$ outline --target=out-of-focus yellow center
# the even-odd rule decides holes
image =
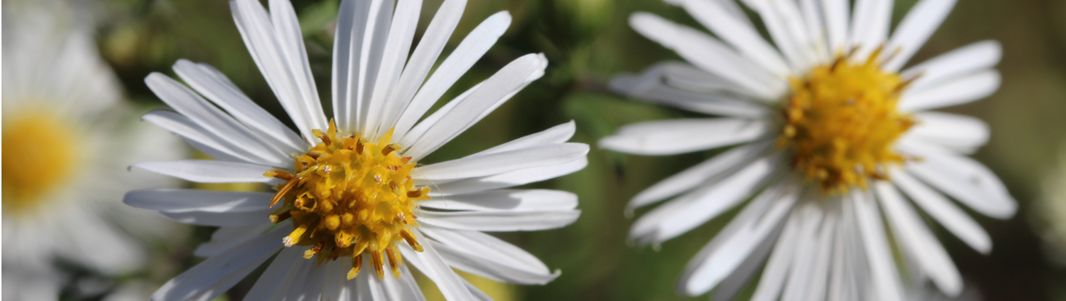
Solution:
[[[791,94],[783,110],[785,123],[777,145],[790,151],[792,167],[809,181],[818,184],[823,193],[832,194],[842,193],[853,187],[866,188],[869,178],[878,179],[887,177],[884,169],[887,164],[899,164],[905,159],[893,150],[893,143],[915,123],[909,115],[897,111],[900,93],[911,80],[904,81],[898,74],[881,70],[878,49],[863,62],[851,62],[846,55],[838,56],[832,63],[815,67],[804,78],[793,78],[790,82]]]
[[[48,198],[50,194],[63,185],[74,175],[79,160],[77,156],[78,144],[70,126],[57,116],[46,111],[31,111],[18,115],[12,114],[4,120],[2,134],[2,162],[3,208],[5,213],[16,213],[23,212],[40,204]]]
[[[428,187],[417,187],[410,175],[415,164],[410,157],[401,156],[397,145],[391,143],[391,132],[373,142],[356,134],[339,137],[332,121],[326,133],[316,129],[314,135],[322,141],[294,159],[294,172],[275,170],[266,174],[286,181],[278,188],[270,206],[280,205],[269,218],[275,223],[291,218],[295,228],[282,242],[288,247],[299,245],[311,247],[303,256],[307,259],[316,258],[320,263],[343,257],[353,258],[353,265],[346,276],[350,280],[355,278],[361,267],[364,254],[368,254],[377,275],[383,277],[385,260],[397,276],[402,259],[396,244],[403,240],[417,251],[421,251],[421,246],[411,231],[417,224],[414,213],[416,201],[428,199]]]

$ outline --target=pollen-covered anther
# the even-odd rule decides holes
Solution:
[[[880,63],[886,61],[881,55],[883,48],[877,48],[863,60],[851,61],[851,53],[838,56],[829,64],[814,67],[808,74],[801,78],[793,78],[790,82],[791,94],[782,110],[784,124],[777,142],[779,147],[789,150],[792,167],[809,181],[817,184],[823,192],[831,194],[842,193],[852,188],[866,188],[870,179],[887,179],[886,166],[907,160],[893,150],[893,143],[915,124],[914,118],[897,110],[900,94],[914,79],[902,79],[898,73],[882,71]]]
[[[422,247],[412,232],[417,223],[414,214],[416,202],[428,199],[429,187],[417,187],[410,175],[415,165],[411,158],[402,156],[399,146],[391,143],[391,132],[373,141],[357,135],[339,136],[332,121],[327,131],[314,130],[314,135],[322,141],[294,159],[294,172],[274,170],[265,175],[282,180],[270,205],[277,208],[269,217],[274,224],[291,219],[295,229],[282,240],[285,247],[304,246],[310,247],[303,253],[306,259],[316,259],[319,263],[340,258],[352,258],[352,267],[346,276],[350,280],[358,276],[364,256],[368,256],[376,274],[383,278],[386,262],[394,275],[398,275],[402,260],[397,243],[406,243],[414,250],[421,251]]]

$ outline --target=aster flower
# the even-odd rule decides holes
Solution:
[[[544,284],[558,276],[531,254],[484,232],[530,231],[557,228],[571,223],[579,216],[575,194],[552,190],[511,188],[568,174],[586,166],[587,145],[567,142],[575,131],[570,122],[457,159],[427,164],[422,160],[487,115],[528,84],[542,76],[548,61],[540,54],[524,55],[428,115],[433,104],[490,48],[509,26],[511,16],[501,11],[482,22],[429,74],[464,11],[465,1],[445,0],[433,17],[420,42],[410,51],[422,1],[342,1],[333,50],[332,117],[324,115],[293,8],[287,0],[271,0],[269,12],[255,0],[232,0],[230,4],[236,24],[253,59],[296,128],[296,132],[252,102],[221,73],[207,65],[180,60],[173,68],[187,86],[159,73],[147,76],[147,85],[175,111],[154,111],[143,118],[184,138],[193,146],[211,155],[215,159],[139,163],[134,168],[199,182],[254,182],[271,184],[272,192],[230,192],[160,189],[132,191],[124,199],[132,206],[153,210],[182,223],[221,227],[194,253],[208,259],[168,282],[153,295],[153,299],[208,300],[224,292],[274,256],[247,295],[248,301],[282,297],[334,300],[341,298],[415,300],[422,299],[408,266],[413,266],[433,281],[449,300],[485,299],[483,295],[454,272],[455,268],[495,280],[524,284]]]
[[[16,2],[6,1],[3,8],[3,141],[2,145],[3,223],[3,300],[57,300],[64,286],[77,279],[58,263],[62,262],[90,271],[85,277],[116,277],[133,271],[143,264],[146,255],[136,240],[170,233],[172,223],[151,218],[119,203],[124,191],[120,187],[155,187],[173,184],[173,180],[162,177],[132,177],[123,169],[135,160],[162,160],[178,158],[182,155],[179,141],[154,129],[129,129],[128,124],[137,122],[133,109],[125,103],[116,77],[100,59],[87,28],[93,27],[68,17],[72,8],[65,2],[39,1]],[[127,141],[141,141],[145,143],[133,145]]]
[[[949,13],[955,0],[919,0],[889,36],[892,1],[862,0],[848,0],[804,1],[742,0],[742,4],[760,17],[770,37],[764,38],[739,3],[727,0],[674,0],[714,35],[646,13],[635,13],[629,21],[636,31],[681,55],[687,62],[663,62],[638,75],[619,76],[612,83],[613,88],[632,97],[717,117],[648,122],[626,126],[599,142],[604,148],[637,155],[669,155],[729,147],[712,158],[642,191],[629,203],[630,210],[669,200],[636,220],[630,232],[634,242],[659,245],[739,206],[739,212],[689,264],[680,281],[679,292],[696,296],[715,289],[720,298],[730,297],[762,269],[754,299],[796,298],[842,300],[901,299],[901,283],[893,250],[915,261],[918,269],[948,296],[963,290],[958,270],[913,206],[918,208],[973,249],[986,254],[992,249],[989,236],[948,197],[985,216],[1011,218],[1018,206],[1000,181],[985,167],[966,156],[988,141],[987,125],[973,118],[928,110],[972,102],[995,92],[1001,79],[993,68],[1000,58],[1000,45],[992,41],[978,42],[927,61],[903,68]]]

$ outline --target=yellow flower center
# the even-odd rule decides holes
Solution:
[[[791,95],[783,108],[784,126],[777,145],[790,151],[792,167],[809,181],[818,184],[823,193],[835,194],[844,192],[853,187],[866,188],[869,178],[880,179],[886,177],[885,165],[902,163],[906,159],[892,149],[893,143],[915,123],[911,117],[897,110],[900,93],[912,80],[903,80],[898,74],[881,70],[878,49],[864,62],[852,62],[847,59],[850,55],[839,55],[832,63],[815,67],[804,78],[795,78],[790,81]]]
[[[271,203],[272,207],[280,205],[269,218],[275,223],[291,218],[295,228],[283,241],[286,248],[297,245],[310,246],[304,255],[305,259],[316,257],[319,263],[343,257],[353,258],[353,265],[346,276],[350,280],[356,277],[362,264],[363,253],[368,254],[379,277],[384,276],[384,264],[386,259],[395,275],[403,261],[396,245],[403,240],[417,251],[421,251],[421,247],[410,229],[417,226],[414,213],[416,201],[428,199],[428,187],[417,187],[410,175],[416,163],[399,154],[400,147],[391,143],[391,132],[373,142],[356,134],[338,138],[336,126],[331,122],[326,132],[315,130],[314,135],[322,141],[294,159],[294,172],[275,170],[266,174],[285,181],[278,189]]]
[[[72,127],[65,123],[60,117],[46,111],[42,110],[10,115],[3,121],[2,140],[2,164],[3,208],[5,213],[19,213],[35,207],[40,204],[74,175],[78,164],[76,135],[71,132]]]

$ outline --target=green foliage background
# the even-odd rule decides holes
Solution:
[[[562,272],[562,276],[547,286],[507,288],[519,300],[690,300],[673,292],[684,265],[730,218],[723,216],[657,249],[627,245],[626,236],[633,219],[624,213],[624,205],[633,195],[650,184],[712,155],[707,153],[668,157],[625,156],[596,149],[596,140],[631,122],[689,116],[684,112],[627,100],[606,90],[605,83],[614,73],[639,71],[657,61],[677,58],[674,54],[632,32],[627,23],[629,13],[647,11],[697,26],[681,9],[653,0],[471,0],[458,30],[451,40],[453,46],[484,18],[497,11],[508,10],[515,19],[505,36],[444,99],[448,99],[491,74],[509,61],[525,53],[542,52],[551,60],[547,75],[425,162],[461,156],[569,120],[576,120],[579,129],[575,140],[593,144],[588,169],[539,186],[569,190],[580,194],[583,214],[578,223],[561,230],[505,235]],[[1066,148],[1066,4],[1058,0],[968,0],[959,2],[949,19],[917,56],[917,62],[982,39],[996,39],[1004,44],[1005,56],[999,68],[1005,81],[999,92],[985,100],[949,110],[978,116],[992,125],[992,141],[976,155],[1002,177],[1021,204],[1019,216],[1007,221],[976,217],[992,236],[995,250],[988,257],[971,250],[933,225],[967,280],[988,300],[1066,300],[1066,270],[1050,263],[1037,235],[1046,224],[1032,217],[1040,182]],[[170,73],[169,66],[179,58],[209,63],[221,69],[257,102],[281,117],[282,111],[246,51],[234,27],[226,0],[111,0],[96,14],[103,24],[98,33],[100,50],[122,79],[131,98],[147,107],[161,105],[141,82],[150,71]],[[323,99],[329,99],[332,28],[338,0],[295,1],[307,42],[310,59]],[[198,261],[190,255],[194,245],[205,240],[211,230],[199,228],[183,248],[153,247],[162,254],[158,266],[142,276],[160,283]],[[441,0],[426,0],[420,34]],[[897,22],[916,0],[898,0],[894,17]],[[229,294],[238,298],[254,277]]]

